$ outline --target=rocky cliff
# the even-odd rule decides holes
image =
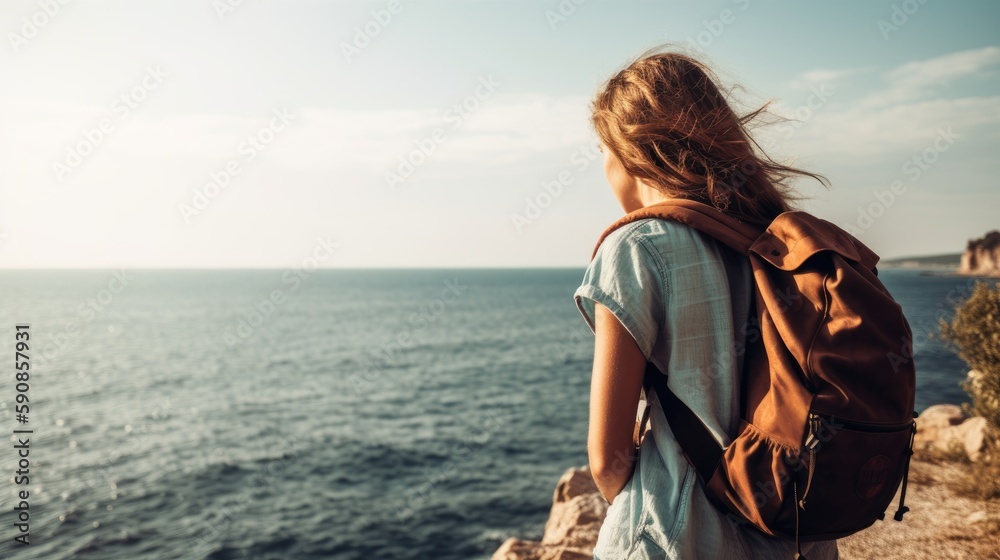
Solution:
[[[977,460],[983,445],[983,418],[966,419],[958,406],[936,405],[921,413],[914,447],[917,454],[911,463],[906,503],[911,510],[902,523],[891,520],[898,496],[890,506],[890,515],[864,531],[838,541],[841,559],[847,560],[898,558],[925,559],[1000,558],[1000,504],[996,501],[979,501],[955,494],[945,482],[960,475],[963,464],[920,459],[923,453],[929,459],[934,453],[966,453],[971,461]],[[592,560],[593,548],[608,507],[593,481],[588,468],[569,468],[557,482],[551,511],[540,542],[509,538],[494,554],[491,560]]]
[[[960,274],[984,276],[1000,276],[1000,231],[995,230],[987,233],[983,238],[970,240],[966,249],[961,258],[959,270]]]

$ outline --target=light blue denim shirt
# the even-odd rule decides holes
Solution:
[[[667,374],[669,388],[700,417],[724,447],[729,444],[739,425],[739,381],[742,359],[741,347],[752,303],[752,276],[748,259],[684,224],[656,219],[642,219],[619,228],[604,240],[573,297],[590,328],[594,330],[594,301],[606,306],[632,335],[645,356]],[[682,454],[655,395],[651,394],[650,430],[642,442],[633,475],[608,508],[594,552],[595,560],[651,558],[664,559],[794,559],[795,543],[765,536],[748,527],[734,524],[708,501],[693,470]],[[838,559],[836,540],[802,544],[802,553],[811,560]]]

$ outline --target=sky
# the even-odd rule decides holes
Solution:
[[[770,156],[828,176],[829,190],[810,179],[797,182],[802,208],[844,227],[885,258],[960,252],[969,240],[1000,226],[1000,34],[1000,3],[982,1],[857,0],[832,3],[752,0],[688,1],[559,0],[437,1],[149,0],[7,0],[0,7],[0,268],[285,268],[312,257],[328,268],[585,266],[600,232],[622,213],[604,177],[595,134],[588,122],[588,104],[605,80],[646,49],[667,42],[710,63],[743,111],[772,99],[774,112],[790,119],[753,131]]]

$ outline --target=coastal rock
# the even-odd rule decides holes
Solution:
[[[979,417],[967,418],[960,407],[955,405],[934,405],[921,412],[917,421],[917,433],[914,440],[914,451],[932,451],[944,453],[951,453],[957,450],[963,451],[971,461],[978,461],[983,449],[987,426],[986,419]]]
[[[962,255],[958,272],[962,274],[982,276],[1000,276],[1000,231],[995,230],[987,233],[983,238],[970,240],[965,251]]]
[[[931,438],[938,435],[939,430],[951,428],[964,422],[966,418],[960,406],[949,404],[941,404],[931,406],[919,414],[917,419],[918,427],[917,439],[926,438]]]
[[[549,518],[541,542],[509,538],[493,555],[491,560],[593,560],[593,548],[606,513],[608,505],[594,483],[589,468],[569,468],[561,477],[556,486]]]
[[[985,418],[981,417],[973,417],[964,422],[956,428],[958,436],[961,440],[969,459],[974,462],[980,459],[983,451],[987,429],[987,422]]]

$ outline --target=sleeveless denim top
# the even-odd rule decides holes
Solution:
[[[739,426],[739,380],[742,363],[742,346],[752,306],[752,274],[747,258],[684,224],[656,219],[642,219],[618,228],[603,241],[573,297],[588,326],[594,330],[594,301],[606,306],[632,335],[645,357],[668,375],[668,386],[700,417],[723,446],[728,445]],[[668,559],[789,559],[795,556],[795,543],[762,535],[751,528],[735,524],[709,502],[700,485],[696,473],[683,456],[654,393],[649,395],[651,407],[649,430],[643,440],[632,477],[609,506],[594,552],[595,560],[647,558]],[[838,559],[836,541],[802,543],[802,553],[812,560]]]

